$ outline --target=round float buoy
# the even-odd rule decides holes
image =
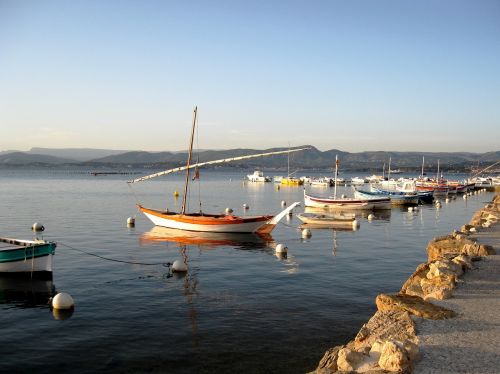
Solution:
[[[175,260],[173,264],[172,265],[172,271],[175,272],[187,272],[187,266],[183,261],[179,260]]]
[[[280,186],[279,183],[276,187],[277,190],[280,190]]]
[[[275,249],[275,252],[282,255],[287,253],[288,248],[283,244],[280,243],[279,245],[278,243]]]
[[[357,230],[359,226],[359,223],[355,218],[352,222],[353,230]]]
[[[419,207],[418,206],[414,206],[413,208],[413,212],[414,210],[415,212],[419,210]]]
[[[36,232],[43,231],[45,230],[44,226],[40,223],[37,222],[32,225],[32,230]]]
[[[450,199],[448,198],[446,198],[445,201],[445,203],[449,203]]]
[[[302,229],[301,234],[302,232],[302,238],[308,238],[312,236],[311,230],[307,228],[303,228],[305,229]]]
[[[245,203],[244,202],[243,207],[245,210],[249,209],[249,205]]]
[[[62,292],[55,295],[52,300],[52,307],[55,309],[60,309],[65,310],[74,308],[74,300],[69,294]]]
[[[369,221],[371,221],[375,218],[374,214],[370,213],[367,218],[368,218]]]
[[[179,193],[176,189],[173,194],[173,195],[175,198],[179,197]]]
[[[343,194],[341,196],[342,199],[346,198],[346,196],[347,195]]]
[[[127,226],[132,227],[136,226],[135,225],[135,218],[133,217],[128,217],[127,220]]]
[[[441,206],[441,204],[438,200],[435,205],[437,207],[435,208],[440,208]]]
[[[464,200],[467,199],[467,194],[464,194],[463,197]]]
[[[413,207],[408,207],[408,212],[413,212]]]
[[[233,209],[229,207],[228,206],[225,210],[226,215],[230,215],[233,211]]]
[[[281,201],[281,206],[284,207],[287,205],[286,201],[282,200],[284,201]]]

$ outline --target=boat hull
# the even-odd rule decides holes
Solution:
[[[51,273],[53,265],[53,256],[55,253],[56,244],[51,242],[38,243],[34,241],[27,241],[5,238],[1,238],[2,248],[0,251],[0,273],[22,273],[45,272]]]
[[[145,208],[139,205],[139,210],[156,225],[158,226],[181,230],[205,232],[232,233],[253,233],[257,232],[271,220],[273,216],[238,217],[229,215],[194,215],[188,214],[184,215]]]
[[[390,198],[373,198],[368,199],[344,198],[339,199],[316,197],[308,195],[304,193],[304,203],[306,207],[325,208],[335,210],[366,210],[387,209],[391,209]]]

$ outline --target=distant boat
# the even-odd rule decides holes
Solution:
[[[390,209],[390,200],[388,197],[376,198],[359,198],[337,197],[337,183],[334,184],[334,197],[320,197],[309,195],[304,191],[304,205],[307,207],[311,207],[331,209],[342,210],[355,210],[360,209],[364,210],[383,209]],[[339,161],[336,155],[335,168],[335,183],[337,178]]]
[[[340,215],[342,214],[334,215],[321,214],[307,213],[300,213],[296,216],[305,224],[304,227],[311,226],[316,227],[316,226],[332,228],[346,228],[357,229],[359,224],[354,215]]]
[[[365,179],[357,177],[353,177],[352,179],[351,177],[351,184],[354,185],[361,185],[365,184]]]
[[[296,186],[303,185],[304,181],[302,179],[292,176],[297,172],[290,173],[290,154],[288,154],[287,163],[287,176],[280,179],[280,184],[290,186]]]
[[[327,177],[323,177],[321,178],[317,178],[311,179],[309,183],[312,186],[329,187],[334,185],[334,183],[332,179]]]
[[[252,182],[271,182],[271,177],[264,176],[263,172],[259,170],[255,170],[253,174],[247,175],[247,180],[248,180]]]
[[[416,193],[407,193],[398,191],[394,191],[382,190],[372,187],[372,191],[360,190],[355,190],[355,197],[362,198],[368,198],[389,197],[392,205],[414,205],[418,204],[419,200],[419,195]]]
[[[159,210],[144,207],[137,203],[137,208],[157,226],[189,231],[208,232],[256,233],[267,234],[271,232],[280,220],[299,203],[297,202],[291,205],[275,216],[269,215],[243,216],[243,217],[222,213],[210,214],[201,211],[201,201],[200,204],[200,211],[196,213],[186,213],[188,190],[190,179],[190,169],[196,167],[195,178],[199,177],[198,168],[205,165],[209,165],[245,159],[288,153],[310,148],[303,148],[285,151],[271,152],[237,157],[192,164],[191,163],[197,115],[197,108],[195,108],[193,114],[193,119],[187,165],[142,177],[129,181],[129,185],[156,177],[184,170],[186,171],[183,200],[180,212],[172,212],[168,210]]]
[[[43,240],[25,240],[10,238],[0,237],[0,273],[22,273],[26,274],[37,273],[52,273],[53,256],[55,253],[56,243]]]

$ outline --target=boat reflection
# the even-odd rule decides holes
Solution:
[[[361,218],[368,219],[368,217],[371,213],[373,220],[378,220],[385,221],[389,222],[391,217],[391,209],[371,211],[367,210],[360,210],[356,211],[352,210],[348,211],[336,210],[334,213],[330,210],[322,208],[306,207],[304,209],[304,213],[311,213],[322,214],[329,215],[327,214],[343,215],[347,216],[354,215],[357,219]]]
[[[258,249],[267,248],[274,245],[274,240],[270,234],[265,235],[248,233],[224,233],[202,232],[193,232],[156,226],[144,233],[140,237],[140,243],[145,244],[158,242],[163,243],[167,242],[176,243],[180,245],[193,245],[205,248],[215,248],[219,246],[231,246],[240,249]]]
[[[0,278],[0,304],[8,304],[18,308],[25,308],[44,307],[49,308],[48,300],[57,293],[54,285],[52,279],[26,279],[25,277],[21,277],[9,275],[2,276]]]

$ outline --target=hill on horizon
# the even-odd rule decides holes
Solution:
[[[461,152],[400,152],[372,151],[351,153],[335,149],[325,151],[321,151],[312,146],[305,145],[296,148],[311,147],[311,149],[290,154],[290,169],[333,169],[335,156],[338,155],[341,169],[348,170],[382,170],[383,165],[388,168],[389,159],[392,160],[391,169],[414,170],[421,167],[423,156],[425,159],[425,168],[435,169],[439,159],[441,167],[450,169],[457,168],[462,169],[480,165],[488,165],[500,160],[500,151],[483,153]],[[65,149],[33,148],[28,152],[21,152],[17,151],[0,153],[0,165],[50,165],[67,164],[77,166],[94,167],[175,167],[184,165],[187,158],[187,152],[169,152],[125,151],[83,148],[79,149]],[[193,162],[200,162],[267,152],[286,150],[289,148],[273,148],[263,150],[240,148],[224,150],[204,150],[197,152],[193,155]],[[227,167],[240,168],[271,169],[286,170],[288,162],[288,155],[276,155],[276,156],[231,162]],[[95,158],[87,159],[91,155],[101,155]],[[71,155],[74,157],[63,157],[55,155]]]

